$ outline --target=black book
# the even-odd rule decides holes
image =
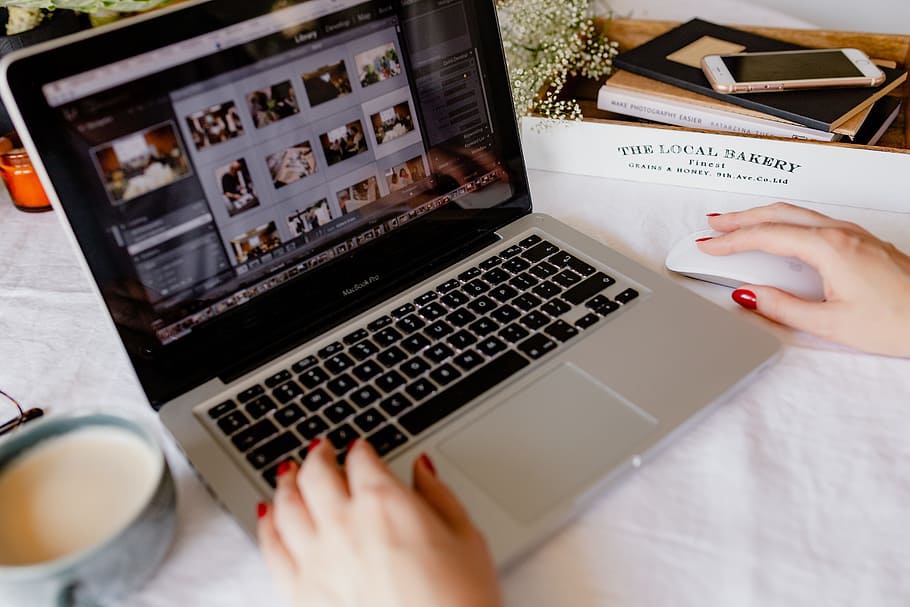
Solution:
[[[728,102],[759,111],[822,131],[833,131],[861,110],[885,95],[907,79],[906,71],[881,67],[887,79],[881,86],[872,88],[839,88],[728,95],[714,91],[701,69],[674,60],[668,57],[705,38],[745,47],[743,52],[757,52],[801,50],[805,47],[718,25],[698,19],[694,19],[636,48],[621,54],[614,59],[615,67]]]

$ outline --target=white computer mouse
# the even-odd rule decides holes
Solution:
[[[700,280],[735,288],[744,284],[772,286],[807,300],[821,301],[825,298],[822,279],[815,269],[796,258],[779,256],[757,251],[737,253],[725,256],[713,256],[701,251],[696,243],[697,239],[722,235],[712,230],[705,230],[690,235],[680,241],[670,250],[665,263],[669,270]]]

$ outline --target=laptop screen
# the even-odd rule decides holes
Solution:
[[[438,16],[415,15],[408,30],[390,1],[318,0],[290,7],[164,48],[44,85],[45,97],[79,136],[72,142],[90,165],[102,228],[116,243],[120,263],[129,265],[151,308],[151,327],[162,344],[179,339],[201,324],[319,266],[389,234],[418,217],[504,181],[506,176],[493,157],[479,162],[473,159],[491,148],[491,122],[462,4],[449,3]],[[448,25],[444,36],[405,35],[423,31],[426,18]],[[467,149],[467,157],[454,158],[433,146]],[[459,179],[441,188],[437,173],[459,173]],[[190,79],[171,76],[174,70],[194,75]],[[473,165],[459,172],[452,164]]]
[[[458,0],[323,0],[241,3],[213,0],[14,62],[7,72],[8,82],[95,279],[153,404],[216,375],[280,352],[283,337],[296,343],[358,313],[358,306],[430,275],[446,257],[530,210],[493,3]],[[34,83],[35,72],[47,75]]]

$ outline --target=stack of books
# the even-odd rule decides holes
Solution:
[[[900,114],[901,98],[891,95],[907,78],[907,73],[892,66],[880,65],[887,78],[882,85],[872,88],[842,88],[726,95],[713,90],[699,65],[702,56],[715,53],[709,49],[732,46],[750,52],[800,50],[804,47],[695,19],[614,58],[616,69],[598,93],[598,109],[648,121],[703,130],[820,141],[840,141],[873,146]]]

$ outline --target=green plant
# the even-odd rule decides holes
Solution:
[[[582,111],[577,101],[559,97],[569,77],[600,79],[610,74],[613,58],[617,53],[617,45],[606,38],[598,29],[594,20],[589,13],[590,0],[499,0],[498,10],[516,109],[520,115],[535,114],[554,119],[581,119]]]
[[[69,10],[88,13],[110,12],[115,13],[143,11],[150,9],[165,3],[170,0],[0,0],[0,7],[6,7],[9,13],[9,17],[6,25],[7,35],[24,32],[36,27],[54,10]]]

